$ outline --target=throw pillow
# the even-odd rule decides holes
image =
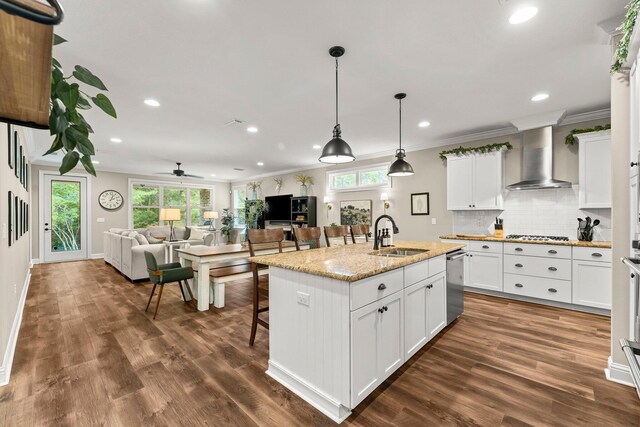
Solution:
[[[138,233],[135,237],[135,238],[140,245],[148,245],[149,243],[146,237],[142,234]]]
[[[191,236],[192,228],[190,227],[185,227],[185,230],[183,240],[188,240],[192,238]]]
[[[200,240],[204,239],[205,234],[209,233],[206,231],[208,230],[191,229],[190,238],[192,240]]]
[[[149,244],[161,244],[162,242],[162,240],[160,240],[152,236],[149,230],[145,236]]]

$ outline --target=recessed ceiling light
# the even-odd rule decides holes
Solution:
[[[257,162],[257,166],[264,166],[264,163],[262,162]]]
[[[251,133],[255,133],[258,132],[258,128],[254,126],[251,126],[247,128],[247,131]]]
[[[153,99],[148,99],[144,100],[144,103],[149,106],[154,107],[159,107],[160,105],[160,104],[157,100]]]
[[[523,7],[517,10],[511,15],[509,19],[509,23],[514,24],[520,24],[525,22],[531,19],[538,13],[538,9],[536,7],[528,6],[527,7]]]
[[[423,121],[419,123],[418,126],[422,128],[425,128],[430,126],[430,122],[426,121]]]
[[[312,148],[316,150],[318,150],[322,148],[321,145],[313,145],[313,146]]]
[[[99,164],[100,162],[96,160],[92,160],[92,163],[95,164]]]
[[[541,93],[534,95],[531,99],[531,101],[537,102],[545,100],[548,98],[549,98],[549,94],[545,93]]]
[[[114,137],[115,138],[111,138],[110,141],[114,143],[122,143],[122,139]]]
[[[212,174],[209,176],[214,177],[216,176],[216,174]]]

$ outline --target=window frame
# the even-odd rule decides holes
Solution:
[[[388,182],[384,183],[365,185],[361,184],[361,174],[366,172],[377,171],[384,171],[385,175],[389,168],[389,163],[380,163],[378,164],[368,165],[355,168],[349,168],[327,171],[326,176],[326,189],[328,193],[336,193],[372,190],[382,188],[392,188],[392,177],[388,177]],[[356,178],[356,182],[355,186],[346,188],[335,188],[333,185],[333,180],[334,176],[350,174],[355,172]]]
[[[159,188],[157,209],[167,208],[164,205],[164,188],[182,188],[186,189],[186,199],[185,226],[194,226],[191,222],[191,216],[190,189],[208,189],[211,193],[211,203],[208,207],[213,211],[215,204],[215,185],[203,184],[194,184],[169,181],[146,180],[129,178],[128,183],[128,224],[130,229],[133,229],[133,189],[134,185],[141,185],[156,186]],[[160,220],[158,222],[159,226],[165,226],[164,221]],[[142,207],[156,208],[156,206],[134,206],[139,208]],[[206,206],[199,205],[194,208],[200,209]]]
[[[231,206],[232,213],[234,216],[233,228],[241,228],[245,226],[244,221],[239,223],[240,216],[235,212],[238,210],[244,208],[236,207],[236,202],[239,201],[236,195],[236,191],[244,191],[245,196],[244,200],[246,203],[247,193],[247,189],[246,185],[237,185],[232,187],[232,192],[231,190],[232,200]]]

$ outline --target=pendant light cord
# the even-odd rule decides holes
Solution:
[[[338,90],[338,60],[337,58],[335,59],[336,63],[336,125],[338,125],[338,104],[339,106],[338,99],[338,95],[339,97]]]
[[[399,149],[402,150],[402,99],[399,99]]]

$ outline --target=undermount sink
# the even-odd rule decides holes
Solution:
[[[369,253],[372,255],[386,257],[405,257],[417,255],[429,252],[429,250],[413,249],[407,249],[394,248],[390,249],[384,249],[380,251]]]

